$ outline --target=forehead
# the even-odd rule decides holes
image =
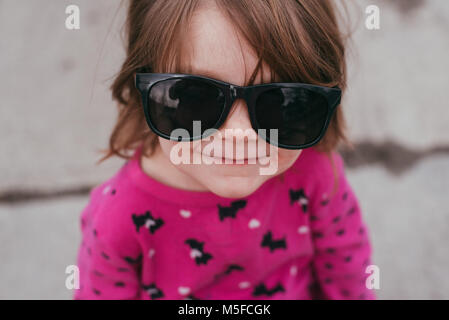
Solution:
[[[183,69],[190,73],[210,77],[237,85],[244,85],[249,78],[256,67],[257,63],[257,56],[255,51],[238,32],[227,18],[214,5],[197,9],[193,16],[185,37],[183,40]],[[260,69],[254,83],[270,82],[270,69],[268,65],[263,63],[263,75]]]

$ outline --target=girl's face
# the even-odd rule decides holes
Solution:
[[[252,129],[246,104],[242,99],[236,100],[226,121],[220,129],[222,150],[226,148],[235,146],[239,140],[244,146],[245,153],[237,154],[234,148],[233,159],[248,159],[248,154],[257,154],[257,150],[251,150],[247,148],[261,148],[268,157],[262,165],[258,160],[255,164],[207,164],[203,161],[199,164],[172,164],[170,153],[173,147],[184,150],[189,149],[191,158],[195,156],[201,158],[205,152],[204,148],[214,140],[206,140],[193,143],[171,141],[159,137],[159,144],[156,149],[154,159],[144,159],[142,166],[157,175],[164,182],[170,185],[198,191],[211,191],[220,196],[233,198],[244,197],[250,194],[260,187],[264,182],[288,169],[300,155],[301,150],[290,150],[278,148],[268,144]],[[251,49],[235,31],[232,26],[220,12],[217,8],[213,7],[199,9],[194,15],[188,39],[185,39],[193,74],[206,76],[227,82],[238,86],[244,85],[246,77],[250,75],[256,66],[257,58]],[[258,74],[254,84],[271,81],[268,67],[264,65],[264,75]],[[247,138],[256,143],[249,143],[242,135],[248,129],[254,132],[253,138]],[[260,168],[274,168],[270,174],[261,174]],[[231,135],[223,138],[226,129]],[[157,174],[155,167],[160,172]],[[159,173],[163,170],[163,176]]]

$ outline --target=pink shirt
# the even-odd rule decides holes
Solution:
[[[366,287],[365,282],[369,274],[364,271],[371,262],[372,249],[368,230],[362,219],[359,203],[345,176],[343,159],[336,151],[332,154],[339,175],[336,193],[332,195],[333,173],[330,159],[312,147],[303,150],[297,161],[285,172],[283,180],[278,177],[271,178],[249,196],[236,199],[224,198],[209,192],[200,192],[177,189],[164,184],[145,174],[140,167],[140,149],[136,150],[133,157],[111,178],[92,190],[89,202],[81,214],[82,241],[77,254],[81,288],[74,291],[73,299],[276,299],[377,299],[374,291]]]

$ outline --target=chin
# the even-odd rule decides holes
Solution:
[[[231,198],[242,198],[247,196],[251,194],[259,188],[263,182],[258,180],[254,178],[228,177],[226,178],[221,178],[221,183],[216,183],[212,185],[207,186],[210,191],[222,197]]]

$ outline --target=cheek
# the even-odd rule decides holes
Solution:
[[[180,142],[169,140],[159,137],[159,145],[161,152],[165,159],[167,161],[173,164],[176,168],[178,170],[185,174],[192,176],[199,176],[204,170],[205,165],[200,164],[192,165],[191,164],[194,159],[194,150],[198,144],[198,142],[194,143],[188,142]],[[197,152],[197,154],[201,154],[201,152]]]
[[[173,152],[174,152],[178,151],[179,155],[182,149],[182,151],[188,150],[190,154],[192,151],[191,143],[189,142],[179,142],[171,140],[169,140],[159,137],[159,145],[164,155],[169,159],[173,148]]]
[[[174,146],[176,142],[174,141],[167,140],[160,137],[159,138],[159,145],[161,149],[165,156],[169,158],[172,147]]]
[[[279,167],[281,168],[285,168],[285,169],[291,166],[298,158],[302,152],[304,150],[292,150],[278,148],[278,159]]]

